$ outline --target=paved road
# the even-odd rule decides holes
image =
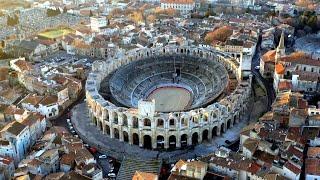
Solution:
[[[261,76],[260,72],[255,67],[260,65],[261,50],[260,49],[260,42],[258,42],[257,46],[256,51],[252,60],[252,65],[251,70],[255,78],[259,79],[264,85],[266,89],[267,92],[266,92],[268,99],[268,110],[272,109],[271,108],[272,103],[275,97],[275,93],[273,87],[273,85]]]

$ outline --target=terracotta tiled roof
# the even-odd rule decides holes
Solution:
[[[31,94],[28,96],[24,99],[23,99],[21,103],[23,103],[30,104],[35,106],[38,105],[41,100],[42,100],[43,96],[31,95]]]
[[[23,109],[21,109],[11,105],[12,106],[8,106],[4,111],[4,114],[11,115],[17,114],[21,115],[26,111]]]
[[[136,171],[132,179],[133,180],[153,180],[158,179],[158,176],[156,174],[144,172],[138,171]]]
[[[279,63],[275,65],[275,70],[277,74],[284,74],[285,70],[284,66],[281,64]]]
[[[281,81],[280,83],[279,81],[278,88],[280,91],[285,90],[291,90],[292,88],[292,83],[288,81]]]
[[[22,71],[28,71],[32,70],[32,65],[26,61],[24,60],[17,60],[14,64],[19,67]]]
[[[46,96],[41,100],[40,104],[45,105],[43,106],[51,105],[57,103],[58,99],[58,97],[54,95],[48,95],[50,96]]]
[[[73,153],[68,153],[70,154],[66,154],[62,155],[60,162],[60,164],[70,165],[71,167],[72,163],[74,163],[75,159],[75,157]]]
[[[307,156],[310,157],[316,157],[320,158],[320,147],[309,147],[307,152]]]
[[[307,158],[305,161],[305,173],[311,175],[320,176],[320,159],[318,158]]]
[[[298,175],[301,173],[301,166],[300,168],[288,161],[287,161],[284,166],[285,167],[295,174]]]

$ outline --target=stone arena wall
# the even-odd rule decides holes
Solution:
[[[205,140],[221,134],[238,122],[246,112],[251,92],[251,77],[246,80],[241,80],[241,72],[238,62],[226,54],[214,50],[197,47],[184,47],[171,46],[167,47],[150,49],[136,49],[129,51],[121,58],[111,59],[104,61],[97,61],[93,64],[92,71],[89,75],[86,84],[86,98],[91,120],[103,133],[112,138],[142,147],[145,147],[146,141],[151,141],[152,149],[159,149],[178,148],[197,144]],[[232,71],[236,76],[239,83],[233,92],[219,101],[204,108],[195,109],[185,112],[157,113],[152,117],[148,117],[140,116],[137,109],[131,108],[118,107],[106,100],[99,94],[100,84],[105,77],[123,65],[151,56],[159,56],[165,54],[185,54],[213,60],[217,61],[223,65],[228,71]]]

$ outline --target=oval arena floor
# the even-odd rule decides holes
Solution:
[[[185,109],[190,105],[192,96],[190,92],[187,90],[183,88],[177,87],[164,87],[156,89],[149,94],[147,99],[150,100],[155,99],[155,101],[156,111],[161,112],[184,111],[183,110]]]

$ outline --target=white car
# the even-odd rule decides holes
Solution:
[[[108,173],[108,177],[115,178],[116,177],[115,173]]]
[[[260,69],[260,66],[256,66],[255,69],[258,70]]]
[[[105,155],[101,155],[100,154],[99,159],[104,159],[108,157]]]
[[[70,119],[67,119],[68,124],[70,121]]]

